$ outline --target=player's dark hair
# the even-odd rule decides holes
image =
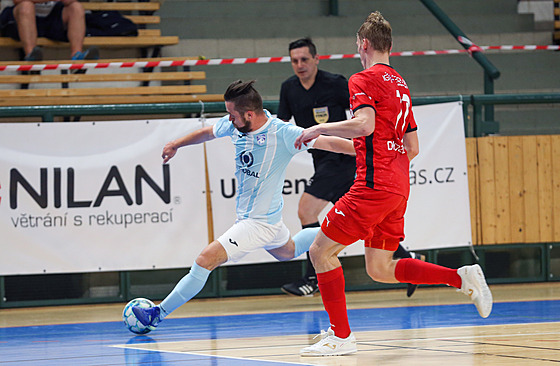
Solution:
[[[392,29],[389,23],[382,15],[379,11],[377,11],[369,14],[369,15],[359,29],[357,34],[360,40],[368,39],[374,48],[375,49],[381,52],[390,52],[392,45]]]
[[[253,86],[256,80],[247,81],[237,80],[229,85],[224,95],[224,99],[225,101],[234,103],[236,110],[241,113],[244,113],[248,111],[254,111],[259,112],[263,110],[263,105],[262,98]]]
[[[293,49],[304,47],[308,47],[310,53],[312,57],[315,57],[317,54],[316,46],[315,45],[311,39],[311,38],[307,37],[306,38],[302,38],[292,42],[289,45],[289,52]]]

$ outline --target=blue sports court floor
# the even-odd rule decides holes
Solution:
[[[136,336],[129,332],[120,321],[111,321],[31,326],[10,326],[0,328],[0,365],[264,365],[347,365],[425,363],[413,361],[417,357],[432,365],[453,362],[457,365],[468,364],[543,364],[560,363],[560,299],[522,301],[496,301],[490,318],[481,319],[471,303],[420,305],[402,305],[353,309],[349,311],[350,322],[358,340],[358,354],[340,357],[306,358],[297,356],[299,349],[313,342],[311,338],[329,325],[326,313],[320,310],[174,318],[167,319],[154,331],[144,336]],[[384,291],[370,292],[372,299],[383,297]],[[80,311],[88,311],[78,306],[72,316],[79,320]],[[10,309],[0,311],[0,319],[10,316]],[[431,289],[419,289],[427,298]],[[16,316],[25,316],[19,308]],[[282,297],[272,297],[273,302]]]

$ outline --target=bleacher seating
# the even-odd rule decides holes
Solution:
[[[13,71],[0,74],[0,106],[60,105],[142,103],[191,102],[223,101],[222,94],[208,94],[206,85],[191,85],[191,81],[200,81],[206,79],[206,73],[202,71],[191,72],[187,70],[175,68],[170,71],[165,71],[135,67],[119,69],[111,68],[90,71],[83,69],[78,72],[58,71],[27,72],[23,75],[15,75]],[[85,37],[84,47],[95,46],[102,48],[139,48],[154,47],[153,56],[157,56],[162,46],[177,44],[180,39],[176,36],[161,36],[161,29],[146,29],[145,25],[160,24],[160,17],[153,14],[161,8],[158,1],[137,2],[133,1],[120,2],[82,2],[86,11],[118,11],[138,25],[138,36]],[[103,63],[120,62],[163,61],[171,58],[152,57],[148,58],[106,59],[91,62],[99,62]],[[38,45],[45,47],[68,47],[67,43],[54,41],[44,38],[38,38]],[[20,42],[6,37],[0,37],[0,47],[21,47]],[[70,63],[79,64],[85,61],[50,61],[37,62],[17,62],[22,65],[37,64]],[[14,64],[14,62],[3,61],[0,64]]]
[[[146,24],[155,25],[160,23],[160,17],[152,14],[160,9],[160,3],[156,1],[140,2],[129,1],[125,2],[82,2],[85,10],[100,11],[114,10],[124,13],[122,14],[140,27],[138,36],[94,37],[85,37],[83,46],[113,47],[158,47],[178,44],[179,40],[178,36],[162,36],[160,29],[143,29]],[[67,47],[68,43],[54,41],[44,38],[38,38],[38,45],[45,47]],[[7,37],[0,37],[0,47],[21,47],[20,42]]]
[[[35,74],[21,75],[0,75],[0,84],[21,84],[33,87],[24,89],[0,89],[0,106],[60,105],[99,104],[189,102],[198,102],[223,101],[223,96],[219,94],[206,94],[206,85],[184,85],[194,80],[204,80],[206,76],[205,72],[171,71],[138,72],[136,68],[126,68],[115,70],[116,69],[96,69],[90,73],[68,73],[56,74],[44,72],[39,75]],[[103,62],[125,62],[164,61],[170,58],[151,58],[149,59],[119,59],[103,60]],[[46,64],[53,62],[44,62],[34,64]],[[74,61],[78,64],[83,62]]]

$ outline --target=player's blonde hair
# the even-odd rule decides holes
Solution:
[[[392,29],[390,24],[382,15],[378,10],[369,14],[365,21],[358,30],[357,34],[360,40],[367,39],[371,43],[375,50],[382,52],[390,52],[392,45]]]

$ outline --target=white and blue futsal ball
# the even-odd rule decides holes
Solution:
[[[148,308],[156,306],[153,302],[148,299],[142,298],[135,298],[126,304],[123,311],[123,321],[128,330],[136,334],[145,334],[155,329],[155,327],[151,326],[144,326],[136,317],[132,310],[132,306],[138,306],[142,308]]]

